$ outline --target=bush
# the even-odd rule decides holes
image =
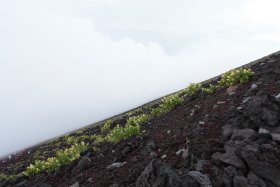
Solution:
[[[102,133],[107,132],[110,130],[112,123],[111,119],[110,121],[109,119],[108,122],[107,120],[101,128],[101,132],[104,132]]]
[[[162,100],[162,102],[158,107],[151,110],[151,115],[154,116],[159,116],[170,111],[176,107],[177,106],[181,104],[182,104],[183,100],[184,99],[180,98],[178,94],[176,94],[166,97],[165,96]]]
[[[238,69],[232,70],[228,72],[227,72],[221,76],[221,80],[218,82],[220,86],[232,86],[240,83],[242,84],[248,82],[248,80],[255,74],[249,69],[244,68],[240,68]]]
[[[209,95],[213,93],[213,92],[219,87],[211,84],[206,88],[201,88],[201,90],[205,93],[209,94]]]

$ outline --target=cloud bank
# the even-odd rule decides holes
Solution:
[[[119,113],[159,97],[183,88],[191,82],[199,82],[279,49],[280,39],[280,28],[279,13],[276,9],[280,4],[277,0],[261,1],[236,1],[231,3],[218,0],[209,2],[204,0],[171,2],[157,0],[153,1],[103,0],[70,0],[28,1],[13,0],[0,2],[0,84],[1,88],[0,97],[0,156],[89,124]]]

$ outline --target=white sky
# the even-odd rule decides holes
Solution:
[[[0,155],[3,155],[111,116],[185,87],[191,82],[198,82],[219,74],[227,70],[244,64],[278,50],[280,45],[280,0],[238,0],[234,1],[214,0],[179,0],[175,1],[167,0],[22,0],[0,0],[0,139]]]

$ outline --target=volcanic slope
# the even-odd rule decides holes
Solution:
[[[280,53],[278,52],[237,69],[237,73],[244,70],[250,75],[243,80],[242,75],[234,77],[238,82],[223,83],[221,75],[201,84],[195,84],[158,102],[141,107],[97,126],[90,126],[52,141],[25,150],[0,161],[0,186],[31,186],[44,187],[59,186],[84,187],[88,186],[101,187],[122,187],[126,186],[137,187],[181,187],[185,186],[196,187],[220,187],[224,186],[229,187],[280,187]],[[43,164],[50,163],[53,168],[49,166],[41,166],[37,160],[41,160]],[[53,164],[52,158],[57,161],[58,166]]]

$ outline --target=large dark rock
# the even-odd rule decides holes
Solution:
[[[138,178],[136,183],[136,187],[181,187],[185,186],[194,187],[199,187],[199,185],[197,181],[193,179],[190,175],[185,174],[180,176],[176,171],[166,164],[165,164],[158,160],[154,160],[152,161],[151,161]]]

